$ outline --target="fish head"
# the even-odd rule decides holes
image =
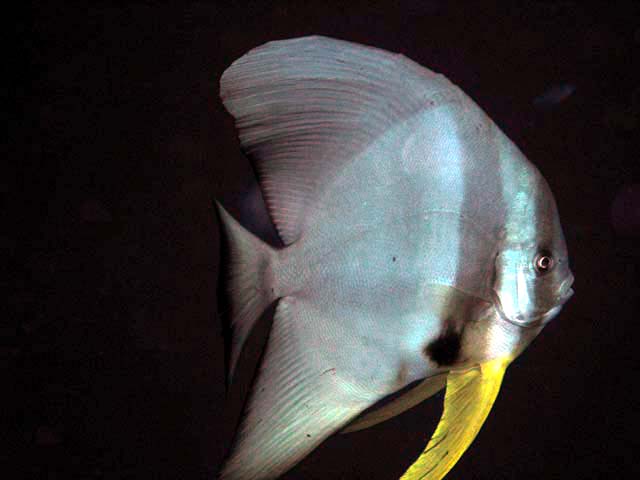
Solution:
[[[561,226],[555,200],[546,181],[534,167],[530,166],[523,178],[521,187],[514,197],[513,205],[509,208],[501,247],[496,255],[493,293],[496,310],[501,318],[518,327],[537,332],[558,314],[564,305],[573,294],[572,286],[574,278],[569,266],[568,252]],[[524,334],[516,349],[521,351],[536,335]]]

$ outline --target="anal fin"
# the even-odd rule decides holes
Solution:
[[[277,478],[291,468],[327,438],[380,398],[378,395],[355,388],[344,382],[332,366],[322,360],[323,356],[315,355],[314,350],[323,347],[315,343],[313,325],[321,325],[325,319],[317,318],[316,310],[308,308],[304,302],[293,297],[283,297],[278,303],[264,357],[233,449],[220,474],[222,480],[252,480]]]
[[[408,391],[386,404],[359,417],[347,426],[341,433],[349,433],[359,431],[371,427],[396,416],[410,409],[439,392],[446,384],[447,374],[444,373],[425,379]]]

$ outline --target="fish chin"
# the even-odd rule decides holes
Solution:
[[[563,293],[558,296],[557,304],[551,308],[547,311],[539,315],[533,317],[528,321],[535,322],[539,324],[545,325],[556,317],[559,313],[563,307],[566,302],[574,295],[574,291],[570,287],[572,280],[571,281],[566,288],[563,288]]]
[[[550,309],[545,313],[532,317],[529,321],[534,324],[539,325],[545,325],[558,315],[563,306],[562,302],[561,304],[555,306]]]
[[[564,304],[564,302],[551,308],[547,311],[543,313],[538,314],[534,314],[527,317],[520,316],[516,319],[511,319],[507,318],[508,321],[524,328],[528,328],[541,327],[547,324],[557,316],[561,310]],[[522,317],[525,320],[521,320]]]

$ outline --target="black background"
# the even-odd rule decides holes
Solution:
[[[0,173],[3,233],[0,238],[5,274],[0,353],[4,382],[0,455],[3,478],[213,478],[228,448],[269,322],[265,316],[241,363],[239,382],[226,397],[222,330],[215,312],[219,240],[212,200],[218,198],[251,229],[271,241],[275,239],[248,163],[239,152],[232,120],[219,102],[217,81],[226,67],[249,49],[270,40],[317,33],[376,46],[401,53],[445,75],[465,90],[543,172],[556,196],[571,255],[576,294],[561,313],[507,372],[502,391],[484,428],[448,477],[466,479],[634,478],[638,445],[637,349],[640,320],[635,311],[638,294],[639,190],[638,149],[640,86],[638,80],[639,12],[631,3],[589,8],[580,2],[342,2],[309,0],[301,2],[178,3],[174,5],[124,2],[58,7],[40,4],[7,19],[12,25],[5,43],[19,53],[4,62],[5,76],[13,80],[7,96],[9,139]],[[424,447],[439,419],[441,396],[368,431],[331,438],[285,476],[289,479],[351,478],[396,479]],[[533,101],[554,86],[574,85],[573,95],[539,109]]]

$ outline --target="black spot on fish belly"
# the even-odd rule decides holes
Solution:
[[[451,328],[445,331],[442,335],[428,344],[424,349],[424,354],[440,366],[449,366],[455,363],[459,356],[461,345],[461,341],[460,334]]]

